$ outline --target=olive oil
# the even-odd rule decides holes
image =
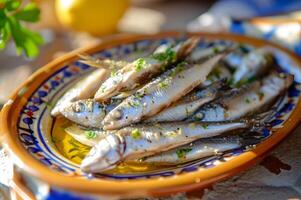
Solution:
[[[77,164],[80,164],[81,162],[88,153],[90,151],[91,147],[85,145],[79,142],[69,135],[64,129],[72,125],[72,122],[63,117],[57,117],[55,120],[52,132],[52,140],[54,144],[57,149],[63,156]],[[171,166],[166,166],[147,164],[137,161],[132,161],[130,162],[125,162],[121,163],[113,169],[108,170],[103,173],[118,174],[124,174],[143,173],[147,172],[160,170],[165,169]]]
[[[82,160],[90,150],[92,148],[77,141],[66,132],[65,130],[68,126],[72,125],[72,122],[62,117],[57,117],[54,123],[52,134],[52,140],[54,143],[57,149],[63,156],[72,161],[78,164],[80,164]]]

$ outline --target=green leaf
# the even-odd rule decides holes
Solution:
[[[0,49],[4,49],[5,48],[7,43],[9,40],[11,35],[10,34],[10,30],[9,25],[7,22],[2,29],[0,31]]]
[[[4,10],[0,10],[0,29],[3,28],[7,20],[6,16],[4,12]]]
[[[43,38],[39,33],[33,32],[25,28],[22,28],[23,32],[29,37],[38,45],[40,45],[44,43],[44,39]]]
[[[11,11],[13,11],[19,8],[21,4],[21,2],[17,0],[8,0],[7,2],[6,0],[5,6],[6,10]]]
[[[37,46],[39,43],[40,45],[42,41],[41,37],[21,26],[21,25],[17,19],[13,16],[9,16],[9,23],[12,34],[12,36],[15,42],[16,46],[17,54],[19,55],[24,51],[27,57],[34,57],[38,55],[39,50]]]
[[[30,22],[37,22],[39,19],[40,15],[40,11],[36,4],[34,3],[28,3],[23,9],[13,15],[19,20]]]

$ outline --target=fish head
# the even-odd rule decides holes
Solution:
[[[122,137],[116,134],[109,134],[108,136],[101,140],[92,148],[88,154],[83,160],[80,167],[82,171],[91,173],[95,173],[103,171],[103,170],[110,169],[114,167],[122,160],[125,149],[125,146]]]
[[[61,110],[62,115],[63,115],[68,119],[78,124],[89,127],[101,127],[101,122],[105,116],[106,112],[105,111],[105,105],[97,102],[95,100],[91,99],[87,99],[85,100],[80,100],[73,102],[69,103],[69,105],[65,107]]]

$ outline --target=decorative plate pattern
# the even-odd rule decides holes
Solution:
[[[63,157],[55,148],[50,137],[51,128],[53,121],[50,115],[51,107],[64,92],[76,81],[83,75],[93,70],[89,66],[82,64],[76,61],[65,66],[51,75],[48,79],[44,81],[32,95],[22,110],[17,124],[18,130],[18,135],[19,139],[28,152],[42,163],[53,170],[67,174],[79,173],[87,178],[95,178],[95,176],[80,173],[77,165]],[[294,109],[297,102],[300,96],[300,91],[301,73],[299,68],[289,58],[285,53],[277,49],[271,49],[274,53],[278,64],[281,66],[281,70],[286,73],[291,73],[295,75],[296,82],[292,85],[282,100],[278,108],[276,113],[271,120],[271,127],[264,128],[261,134],[264,139],[269,137],[275,129],[280,128],[290,115]],[[244,148],[240,148],[220,156],[216,156],[203,160],[168,169],[163,169],[159,171],[137,174],[129,174],[125,175],[119,174],[98,174],[96,177],[110,179],[137,179],[155,177],[163,177],[195,171],[201,168],[211,168],[223,162],[226,162],[248,150]],[[182,41],[185,38],[167,38],[159,40],[143,40],[128,44],[121,45],[93,54],[93,57],[132,60],[136,58],[140,55],[150,53],[154,48],[160,44]],[[204,39],[199,42],[198,48],[205,48],[216,43],[223,43],[230,46],[233,42],[223,40],[208,40]],[[27,90],[23,87],[18,94],[21,95]]]

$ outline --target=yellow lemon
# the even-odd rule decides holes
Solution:
[[[117,24],[119,20],[123,15],[129,5],[130,0],[56,0],[55,4],[55,8],[57,17],[61,24],[67,27],[77,31],[85,31],[97,36],[108,34],[114,32],[116,29]]]

